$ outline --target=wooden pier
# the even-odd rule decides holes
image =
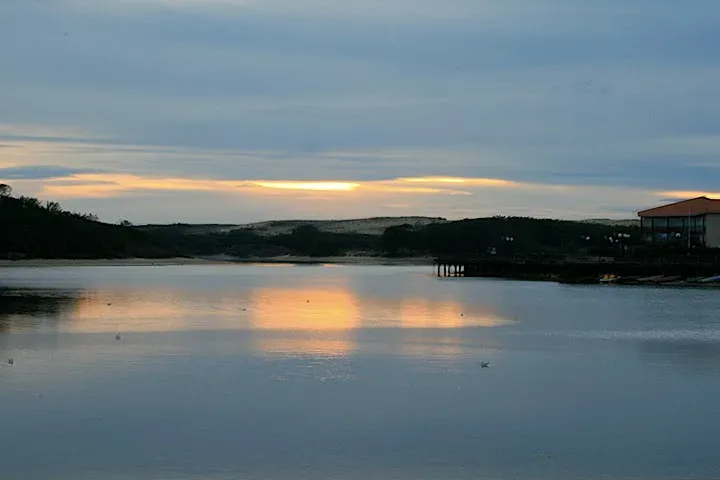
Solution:
[[[459,277],[466,276],[466,271],[467,263],[452,263],[436,262],[437,270],[437,277]]]
[[[439,257],[435,259],[435,269],[438,277],[487,277],[541,280],[566,280],[571,282],[582,279],[599,278],[605,275],[611,275],[641,277],[657,275],[674,276],[685,278],[708,277],[720,274],[720,257],[683,257],[642,259],[622,258],[590,258],[555,256],[530,256],[498,257],[488,256],[457,256]]]

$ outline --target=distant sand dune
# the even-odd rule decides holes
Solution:
[[[351,233],[377,235],[382,234],[386,228],[406,224],[416,227],[436,223],[443,223],[448,221],[442,218],[424,217],[379,217],[363,219],[337,220],[303,220],[269,221],[239,225],[235,228],[251,230],[263,235],[275,235],[289,233],[300,225],[312,225],[325,232],[338,233]]]
[[[358,219],[336,220],[284,220],[266,221],[243,224],[207,224],[177,225],[188,234],[223,233],[235,230],[249,230],[261,235],[269,236],[290,233],[299,226],[308,225],[314,226],[322,231],[334,233],[349,233],[375,235],[381,235],[386,228],[406,224],[419,227],[437,223],[448,223],[447,219],[436,217],[407,216],[403,217],[378,217]],[[588,219],[581,222],[624,227],[639,226],[639,220],[629,219],[625,220],[613,219]],[[165,227],[161,225],[145,225],[138,228],[149,230]]]
[[[584,223],[589,223],[605,225],[612,226],[627,227],[631,227],[640,226],[640,221],[636,219],[621,219],[623,220],[615,219],[587,219],[581,221]]]

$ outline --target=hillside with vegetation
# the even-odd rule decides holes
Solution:
[[[179,253],[172,245],[164,244],[148,233],[139,231],[128,225],[113,225],[99,222],[96,216],[65,211],[58,202],[42,202],[36,198],[23,196],[13,197],[10,186],[0,183],[0,258],[9,259],[36,258],[68,258],[73,259],[141,257],[152,258],[173,256]]]
[[[292,233],[295,228],[303,226],[313,226],[322,232],[335,233],[380,235],[389,227],[404,225],[415,227],[421,227],[431,224],[448,222],[443,218],[416,216],[406,216],[404,217],[377,217],[341,220],[277,220],[240,224],[174,224],[172,227],[187,234],[227,233],[234,230],[248,230],[263,236],[271,236]],[[137,226],[140,230],[155,231],[166,229],[168,225],[147,224]]]
[[[164,242],[194,255],[207,255],[226,254],[242,258],[273,257],[288,255],[317,257],[345,255],[403,257],[449,255],[453,254],[479,255],[494,251],[498,254],[517,254],[526,253],[614,255],[621,247],[638,245],[640,239],[639,228],[632,226],[628,227],[570,221],[513,217],[492,217],[454,221],[438,221],[418,223],[397,224],[383,229],[379,234],[359,233],[355,231],[322,230],[312,222],[293,222],[293,228],[279,233],[270,234],[266,231],[246,227],[201,233],[191,233],[188,225],[153,226],[150,231]]]
[[[0,184],[0,258],[12,259],[21,258],[158,258],[174,256],[215,256],[222,255],[248,259],[266,257],[293,256],[325,257],[332,256],[379,256],[396,257],[499,254],[574,254],[615,255],[621,248],[636,246],[640,239],[638,226],[513,217],[495,217],[448,221],[441,218],[419,217],[386,217],[335,221],[303,220],[234,225],[216,224],[194,225],[185,224],[133,226],[127,222],[116,225],[101,222],[93,215],[66,211],[56,202],[42,202],[35,198],[13,195],[9,186]]]

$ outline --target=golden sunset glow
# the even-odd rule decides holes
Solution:
[[[112,333],[117,331],[130,332],[157,332],[179,330],[187,328],[187,305],[175,302],[171,295],[165,294],[160,298],[152,299],[144,298],[141,293],[132,291],[120,292],[114,291],[112,297],[105,295],[101,292],[94,292],[78,300],[72,313],[72,322],[68,325],[71,332],[94,333]]]
[[[284,181],[253,181],[252,184],[260,187],[289,190],[300,190],[323,191],[351,191],[359,188],[361,184],[348,182],[332,182],[320,181],[306,182]]]
[[[413,186],[406,186],[398,181],[389,181],[385,182],[369,182],[363,186],[364,190],[371,193],[408,194],[449,195],[471,195],[472,193],[467,191],[463,191],[446,188],[440,188]]]
[[[74,303],[69,326],[72,331],[82,332],[133,331],[168,331],[194,329],[248,329],[265,331],[311,332],[340,334],[361,328],[381,328],[396,327],[414,329],[449,329],[480,326],[491,327],[506,325],[512,322],[490,311],[478,311],[477,305],[472,312],[464,312],[463,305],[453,302],[434,302],[418,297],[391,302],[378,299],[365,299],[363,305],[353,289],[340,285],[310,288],[260,288],[247,292],[246,296],[239,297],[224,291],[206,293],[196,300],[179,290],[152,291],[152,295],[142,290],[113,290],[112,294],[102,291],[88,292]]]
[[[247,330],[253,350],[269,355],[292,354],[302,355],[313,354],[338,356],[349,355],[357,351],[357,337],[359,329],[402,329],[403,339],[402,353],[414,355],[453,355],[467,348],[450,330],[469,327],[496,327],[512,323],[494,312],[476,305],[472,307],[453,301],[431,301],[420,296],[397,299],[360,296],[342,276],[311,286],[261,287],[240,292],[220,289],[198,292],[179,289],[145,289],[132,288],[88,291],[67,305],[60,328],[73,333],[114,333],[169,332],[200,330]],[[427,329],[447,330],[441,339],[434,334],[421,333]]]
[[[407,177],[403,178],[397,179],[400,181],[415,183],[465,183],[466,179],[455,177]]]
[[[270,330],[307,330],[311,331],[350,330],[360,327],[361,314],[358,304],[358,300],[351,290],[337,286],[330,286],[326,288],[302,289],[286,289],[264,288],[254,290],[249,299],[252,325],[253,329]]]
[[[250,317],[253,330],[286,331],[283,337],[262,335],[253,338],[253,344],[257,350],[267,354],[303,354],[346,355],[352,353],[356,347],[351,330],[361,327],[361,314],[358,304],[358,300],[351,290],[338,286],[325,288],[289,289],[266,288],[254,290],[250,298]]]
[[[349,193],[364,194],[417,194],[440,195],[471,195],[471,192],[451,189],[442,185],[459,184],[475,185],[470,179],[459,179],[455,180],[443,179],[436,181],[432,179],[404,179],[380,181],[353,182],[339,181],[262,181],[193,179],[174,177],[160,178],[123,174],[77,174],[67,177],[46,179],[42,183],[42,195],[63,198],[94,198],[112,197],[135,191],[199,191],[238,194],[259,194],[275,192],[317,192],[345,194]],[[410,184],[428,183],[428,186],[410,186]],[[440,186],[429,186],[436,183]]]
[[[169,191],[212,191],[234,189],[242,186],[242,182],[202,180],[193,180],[182,178],[163,178],[143,177],[126,174],[78,174],[70,177],[57,180],[50,179],[44,183],[43,193],[47,195],[62,197],[112,197],[127,191],[140,190]]]
[[[484,178],[445,177],[436,177],[430,176],[428,177],[405,177],[397,179],[401,182],[416,183],[439,184],[461,184],[475,186],[500,187],[508,187],[521,185],[520,183],[502,179]]]
[[[502,318],[490,311],[477,312],[477,306],[474,312],[464,312],[463,305],[453,302],[438,302],[420,298],[414,298],[403,301],[400,307],[400,318],[401,326],[405,328],[459,328],[475,326],[494,327],[508,325],[509,321]]]
[[[658,193],[659,196],[667,197],[672,198],[682,198],[689,199],[698,197],[703,196],[713,199],[720,199],[720,193],[716,192],[692,191],[666,191]]]

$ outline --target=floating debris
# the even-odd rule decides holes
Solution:
[[[116,342],[117,341],[121,340],[121,336],[118,332],[115,337]]]
[[[14,358],[9,358],[7,361],[8,365],[12,366],[16,363],[15,362]]]
[[[489,368],[489,363],[491,362],[480,362],[481,369],[482,368]]]

